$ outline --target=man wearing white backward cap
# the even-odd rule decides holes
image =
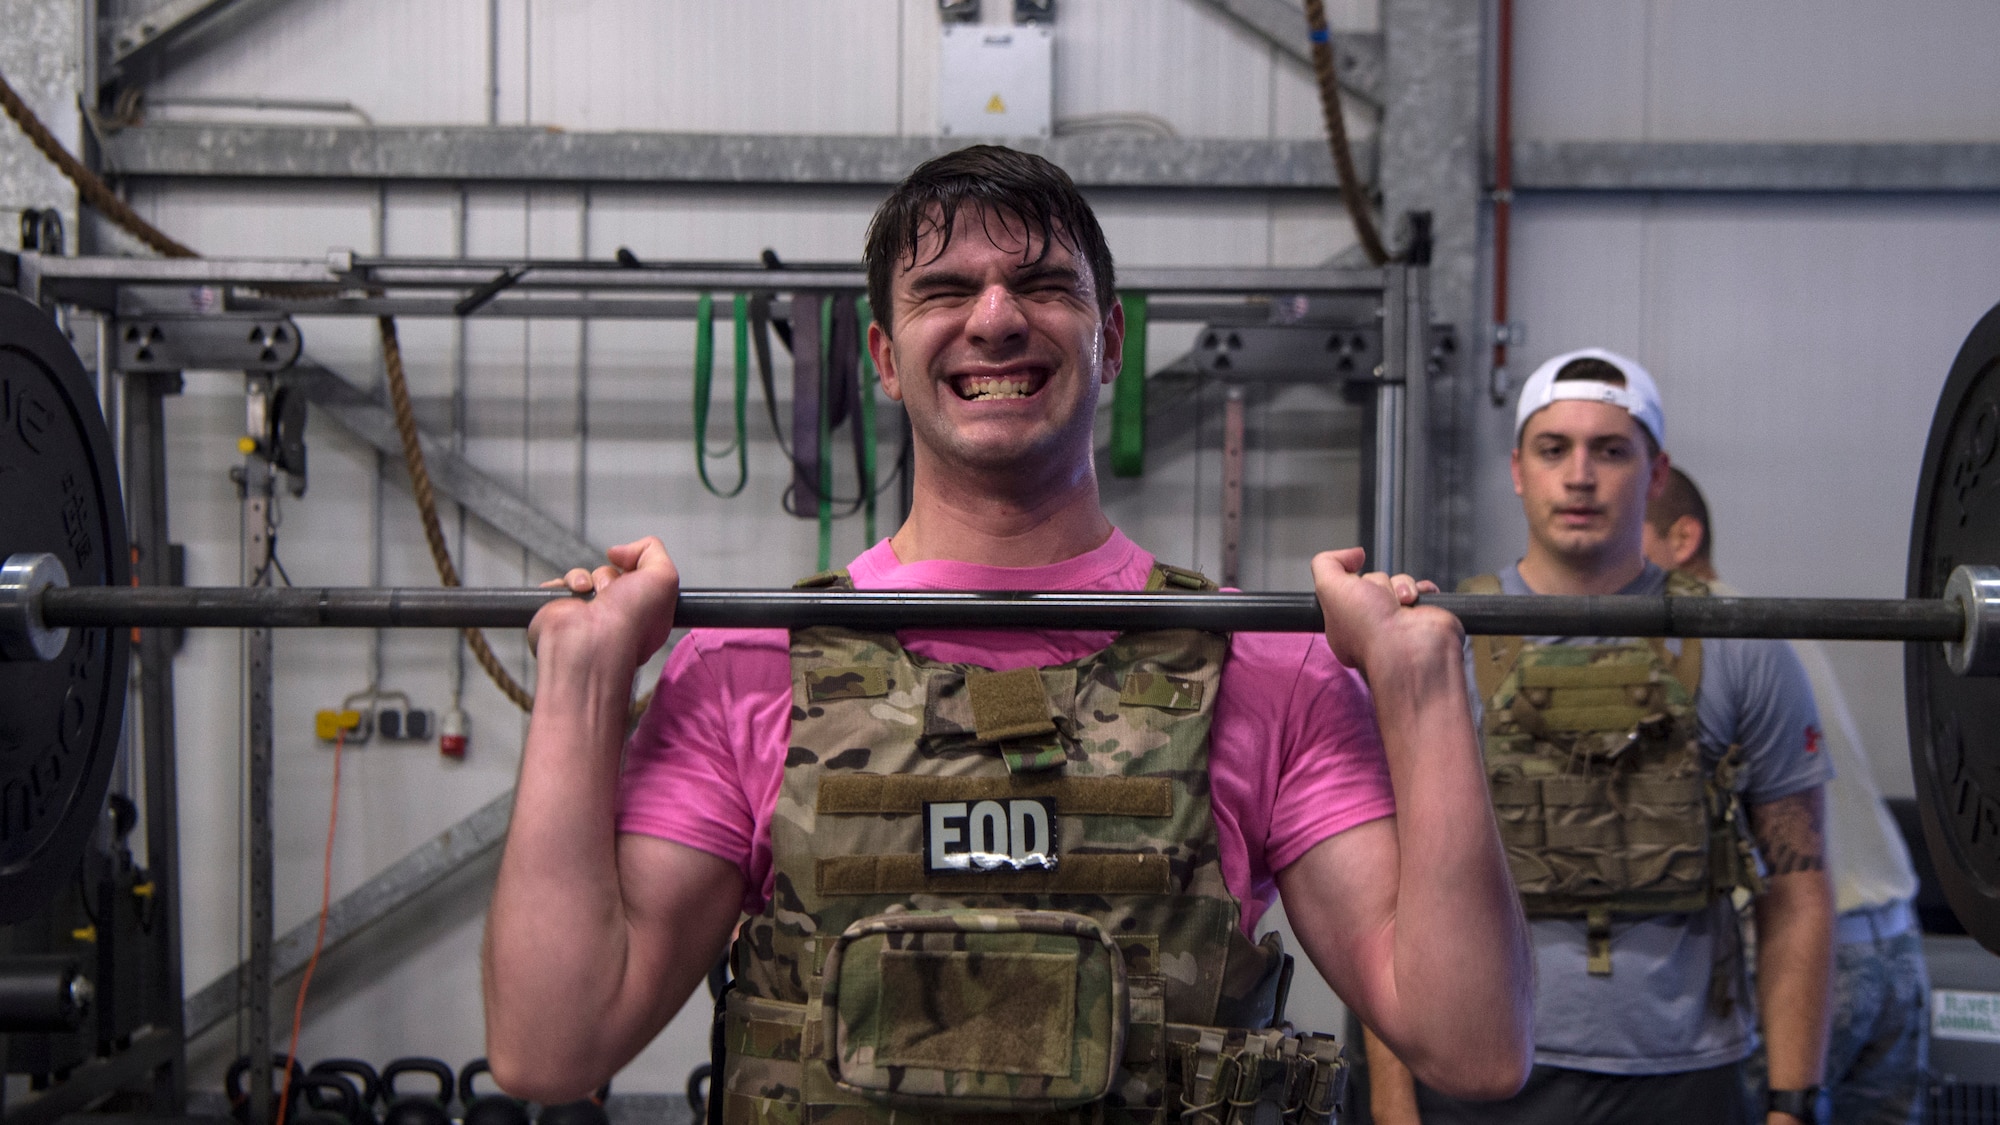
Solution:
[[[1370,1036],[1371,1107],[1378,1122],[1658,1123],[1818,1121],[1826,1033],[1833,894],[1824,866],[1822,785],[1830,778],[1806,674],[1784,642],[1718,639],[1676,643],[1626,637],[1473,638],[1469,646],[1487,770],[1515,878],[1532,922],[1537,968],[1535,1069],[1521,1094],[1501,1102],[1467,1102],[1414,1086],[1399,1060]],[[1668,481],[1664,412],[1655,382],[1640,364],[1609,351],[1589,349],[1556,356],[1526,380],[1517,410],[1511,475],[1528,524],[1528,550],[1515,566],[1465,583],[1467,591],[1526,595],[1705,594],[1699,579],[1653,566],[1642,552],[1647,503]],[[1762,956],[1755,997],[1749,995],[1730,891],[1753,889]],[[1762,1108],[1746,1105],[1739,1077],[1761,1023],[1770,1061],[1771,1097]]]

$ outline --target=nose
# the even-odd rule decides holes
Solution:
[[[979,293],[967,322],[966,331],[972,342],[985,347],[998,347],[1020,342],[1027,337],[1027,322],[1017,297],[1004,285],[994,284],[988,286]]]
[[[1589,490],[1595,487],[1595,465],[1587,447],[1580,443],[1568,455],[1564,468],[1564,482],[1566,487],[1576,490]]]

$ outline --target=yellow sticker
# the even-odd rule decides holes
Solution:
[[[1007,110],[1006,105],[1000,94],[996,92],[985,105],[985,112],[992,114],[1005,114]]]

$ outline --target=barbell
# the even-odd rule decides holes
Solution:
[[[549,601],[578,595],[542,589],[263,587],[130,587],[123,508],[105,426],[77,356],[47,316],[27,301],[0,299],[0,701],[0,923],[28,917],[69,877],[103,801],[122,713],[131,628],[522,627]],[[1993,464],[2000,431],[2000,306],[1974,328],[1958,355],[1935,413],[1919,486],[1905,599],[1433,596],[1421,600],[1457,614],[1468,633],[1577,636],[1682,636],[1904,641],[1912,761],[1927,838],[1948,898],[1974,937],[2000,951],[2000,623],[2000,470]],[[1305,593],[1104,593],[683,590],[674,615],[678,626],[720,628],[992,628],[1318,632],[1324,625],[1315,598]]]

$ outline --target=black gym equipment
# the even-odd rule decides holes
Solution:
[[[273,1098],[271,1113],[265,1122],[252,1121],[251,1097],[245,1083],[253,1067],[251,1056],[245,1055],[236,1058],[225,1071],[225,1090],[232,1115],[240,1125],[268,1125],[276,1120],[277,1099]],[[286,1116],[288,1120],[296,1116],[297,1105],[307,1074],[303,1065],[283,1054],[272,1054],[267,1063],[273,1075],[272,1090],[285,1090],[289,1079],[289,1096],[286,1101]]]
[[[536,1120],[536,1125],[610,1125],[610,1118],[604,1104],[609,1095],[611,1085],[607,1083],[589,1098],[544,1106]]]
[[[2000,751],[2000,680],[1953,675],[1962,669],[1935,646],[1909,645],[1905,655],[1906,705],[1912,768],[1926,841],[1948,901],[1967,929],[1985,947],[2000,953]],[[1913,519],[1906,592],[1911,598],[1950,596],[1970,582],[1962,564],[2000,561],[2000,317],[1998,305],[1973,328],[1953,363],[1930,428]],[[1988,642],[1984,654],[1987,665],[2000,658],[2000,647]],[[1990,580],[1981,595],[1996,593]]]
[[[29,916],[69,877],[102,801],[124,700],[125,667],[131,627],[500,627],[524,625],[544,604],[573,594],[541,590],[130,587],[123,512],[103,422],[76,356],[43,312],[27,302],[0,294],[0,485],[0,697],[11,701],[0,730],[20,751],[0,757],[0,924]],[[1912,753],[1926,830],[1952,905],[1983,944],[2000,951],[2000,733],[2000,461],[2000,308],[1969,335],[1944,389],[1929,439],[1913,525],[1907,600],[1699,598],[1425,596],[1423,602],[1453,611],[1473,633],[1905,640]],[[1323,625],[1311,594],[1075,594],[682,590],[674,617],[677,626],[786,628],[822,623],[874,629],[962,627],[1105,629],[1193,627],[1223,631],[1318,631]]]
[[[83,1023],[93,1004],[94,989],[74,954],[58,953],[0,956],[0,1033],[69,1032],[77,1030]]]
[[[480,1075],[490,1075],[491,1071],[487,1059],[482,1057],[469,1062],[460,1070],[457,1089],[462,1109],[462,1125],[530,1125],[531,1119],[526,1103],[499,1091],[480,1095],[475,1089],[475,1079]]]
[[[309,1075],[334,1074],[349,1078],[356,1089],[358,1098],[350,1115],[351,1125],[374,1125],[379,1119],[376,1111],[381,1099],[380,1075],[371,1064],[358,1058],[335,1057],[318,1061],[308,1070]]]
[[[296,1125],[353,1125],[364,1112],[362,1095],[344,1074],[315,1068],[297,1081],[295,1089],[303,1105],[296,1119],[287,1118]]]
[[[388,1103],[382,1117],[382,1125],[452,1125],[448,1107],[455,1091],[454,1076],[449,1065],[440,1060],[424,1057],[406,1057],[391,1061],[381,1071],[381,1093]],[[398,1090],[398,1082],[407,1074],[421,1074],[437,1082],[435,1092],[403,1093]]]
[[[0,926],[34,916],[71,878],[104,805],[121,725],[128,669],[129,629],[80,630],[58,649],[25,653],[0,646],[0,759]],[[131,579],[125,517],[110,441],[92,388],[74,352],[56,325],[36,306],[11,296],[0,302],[0,535],[10,544],[31,543],[81,586],[126,587]]]

